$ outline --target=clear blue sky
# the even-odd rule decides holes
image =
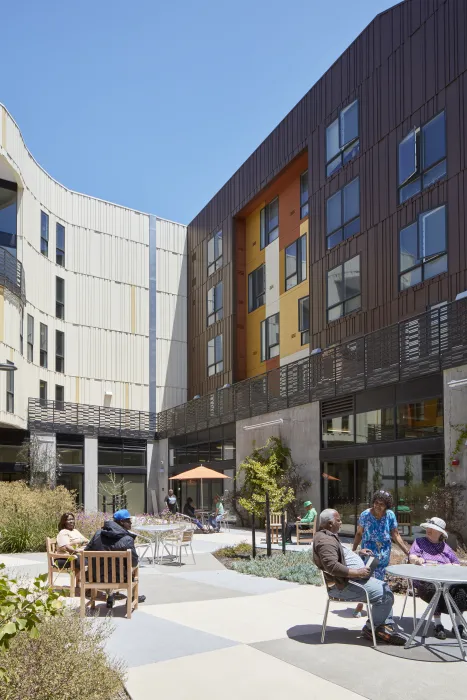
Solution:
[[[0,82],[0,99],[16,120],[33,155],[52,176],[73,189],[187,224],[374,17],[397,2],[393,0],[131,0],[18,0],[2,3],[2,74]]]

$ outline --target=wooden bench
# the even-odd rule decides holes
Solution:
[[[296,522],[296,537],[297,541],[296,544],[299,545],[301,539],[306,540],[312,540],[316,532],[316,528],[318,517],[318,515],[316,515],[313,522],[311,527],[304,528],[303,524]]]
[[[396,516],[398,523],[399,529],[402,535],[404,534],[404,527],[407,526],[409,531],[408,536],[411,537],[412,535],[412,511],[396,511]]]
[[[86,610],[86,602],[85,591],[91,590],[90,608],[94,610],[97,591],[103,591],[108,593],[125,590],[127,598],[127,618],[131,619],[132,610],[138,609],[138,566],[132,567],[131,550],[117,552],[88,551],[80,553],[80,577],[81,582],[80,599],[80,616],[84,618]]]
[[[70,578],[70,597],[74,597],[75,593],[77,572],[75,565],[75,559],[68,552],[57,552],[57,542],[56,538],[46,538],[46,545],[48,572],[48,584],[50,588],[63,589],[63,586],[56,583],[54,583],[54,575],[61,574],[59,573],[69,574]],[[56,559],[63,559],[68,560],[64,566],[56,565]]]

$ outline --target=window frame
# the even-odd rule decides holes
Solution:
[[[65,267],[65,226],[57,221],[56,226],[56,264],[62,267]],[[59,229],[63,229],[63,248],[59,246]],[[60,257],[62,258],[62,262],[60,262]]]
[[[207,347],[207,372],[209,378],[224,371],[223,366],[223,334],[218,334],[212,338],[208,340]],[[220,337],[221,353],[221,357],[219,360],[216,356],[217,350],[216,341]],[[214,362],[210,364],[209,360],[210,344],[212,343],[214,354]],[[210,370],[213,368],[213,371]]]
[[[397,151],[397,181],[398,203],[399,206],[403,204],[422,192],[432,185],[447,177],[447,136],[446,109],[443,109],[418,127],[412,127],[404,137],[398,142]],[[444,117],[444,156],[432,163],[426,168],[424,164],[424,152],[425,138],[424,133],[426,129],[434,120],[438,119],[442,114]],[[409,137],[412,133],[414,134],[415,152],[415,167],[413,173],[400,183],[400,147]],[[425,185],[424,180],[429,173],[442,164],[445,163],[445,168],[443,173],[430,182]],[[403,190],[411,185],[417,185],[418,180],[419,188],[404,198],[402,198]]]
[[[279,238],[279,196],[277,195],[260,210],[260,249],[262,250]],[[277,201],[277,225],[272,228],[269,227],[270,217],[270,209],[272,205],[276,203]]]
[[[55,406],[58,410],[62,410],[64,409],[65,395],[65,390],[64,385],[59,385],[55,384],[55,393],[54,391]],[[58,398],[57,395],[57,389],[60,389],[62,393],[62,398]]]
[[[423,284],[429,280],[434,279],[441,274],[445,274],[449,269],[448,232],[448,211],[447,202],[431,209],[420,212],[417,216],[416,219],[399,230],[398,243],[398,281],[399,293],[411,288],[419,284]],[[403,270],[401,268],[401,234],[407,229],[416,224],[417,228],[417,253],[420,252],[420,219],[427,214],[434,212],[439,209],[444,209],[444,220],[445,250],[430,256],[426,259],[419,256],[417,264]],[[433,276],[425,277],[425,266],[426,264],[442,258],[445,255],[447,264],[446,269]],[[405,287],[401,286],[402,277],[419,268],[421,271],[421,280]]]
[[[308,171],[308,167],[300,176],[300,221],[309,215],[309,192]],[[306,182],[306,200],[304,201],[305,188],[304,190],[303,186],[303,182]]]
[[[339,111],[337,118],[332,121],[325,129],[325,168],[326,178],[330,177],[340,170],[341,168],[360,154],[360,114],[359,99],[357,98],[341,109]],[[357,136],[342,144],[343,127],[342,117],[355,104],[357,104]],[[327,147],[328,135],[328,130],[337,123],[338,128],[339,148],[337,152],[328,157]],[[339,160],[338,166],[330,172],[329,167],[337,160]],[[352,151],[358,147],[358,151],[352,156]],[[350,157],[344,160],[346,153],[349,153]]]
[[[56,318],[63,320],[65,319],[65,281],[62,277],[56,276]],[[59,289],[60,285],[63,293],[62,300],[59,299]]]
[[[361,270],[361,255],[358,254],[348,259],[326,271],[326,313],[327,323],[331,323],[345,317],[346,316],[356,312],[361,311],[362,307]],[[338,268],[342,268],[342,278],[344,282],[344,290],[345,288],[345,264],[357,258],[359,261],[359,268],[360,286],[359,293],[342,299],[331,306],[329,304],[329,274]],[[357,298],[360,295],[360,305],[358,308],[345,311],[345,305],[350,301]],[[329,311],[341,305],[343,308],[343,313],[339,316],[333,319],[329,319]]]
[[[298,299],[298,329],[301,335],[301,346],[309,344],[310,340],[310,308],[309,304],[310,300],[309,294],[305,296]],[[305,317],[302,311],[302,306],[308,301],[308,314],[306,317],[308,321],[308,328],[303,327],[301,322]]]
[[[208,327],[215,323],[223,318],[223,281],[220,281],[215,285],[208,290],[207,295],[207,325]],[[216,292],[220,287],[220,306],[216,307],[217,294]],[[211,302],[213,306],[211,312],[209,309]],[[212,293],[212,301],[210,299],[210,293]]]
[[[27,360],[30,362],[34,362],[34,317],[27,313]]]
[[[223,251],[223,233],[221,228],[207,238],[207,263],[208,277],[212,275],[214,272],[222,267]],[[211,260],[210,256],[210,244],[213,240],[213,256]],[[219,241],[220,243],[220,253],[219,250]],[[217,255],[216,252],[216,247],[217,249]]]
[[[6,412],[14,414],[15,410],[14,401],[15,395],[15,391],[14,370],[8,370],[6,373]],[[14,362],[6,359],[6,364],[10,365],[14,368]]]
[[[40,379],[39,384],[39,397],[41,404],[42,405],[46,405],[47,401],[47,381]]]
[[[62,331],[56,330],[55,337],[55,371],[58,373],[65,373],[65,333]],[[62,343],[63,349],[63,354],[58,353],[59,339],[60,338]]]
[[[48,368],[48,327],[46,324],[40,323],[40,366],[46,369]]]
[[[49,215],[41,209],[40,232],[40,250],[41,254],[48,258],[49,232]]]
[[[358,220],[360,220],[360,215],[361,193],[360,188],[359,177],[358,175],[326,199],[326,251],[331,250],[336,246],[360,232],[361,226],[359,225],[359,231],[352,231],[347,237],[345,234],[346,229],[352,224]],[[356,181],[358,188],[358,214],[347,220],[344,220],[344,212],[345,190],[355,183]],[[340,206],[341,214],[340,225],[330,231],[328,229],[328,204],[333,198],[337,198],[340,194]],[[341,231],[341,239],[332,245],[330,247],[329,243],[330,239]]]
[[[284,291],[287,292],[300,284],[307,279],[307,232],[298,238],[285,248],[284,255]],[[287,251],[294,246],[295,248],[295,271],[287,275]],[[295,277],[296,275],[297,281],[289,286],[288,285],[288,281]],[[303,261],[305,264],[305,276],[302,276],[303,268]],[[305,260],[303,260],[303,245],[304,247]]]
[[[248,275],[248,313],[250,313],[265,305],[266,299],[266,267],[264,262]],[[263,276],[264,286],[263,291],[258,294],[255,283],[259,270],[263,270]]]
[[[261,322],[260,327],[260,354],[261,362],[264,362],[274,358],[280,356],[280,313],[272,314]],[[270,344],[269,331],[269,325],[272,319],[277,318],[277,325],[279,330],[278,335],[278,342],[273,345]],[[275,351],[271,355],[271,350],[277,348],[277,352]],[[263,342],[263,334],[264,336],[264,345]],[[263,327],[264,329],[264,335],[263,332]]]

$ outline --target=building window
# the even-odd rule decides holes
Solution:
[[[273,200],[262,209],[260,215],[260,249],[264,248],[278,238],[279,234],[279,198],[277,197]]]
[[[279,312],[269,317],[262,322],[260,331],[261,335],[261,361],[263,362],[279,355]]]
[[[60,319],[64,319],[65,317],[64,309],[65,299],[65,286],[64,279],[56,276],[56,317]]]
[[[263,264],[251,273],[248,275],[248,308],[250,313],[265,304],[265,286],[266,282],[265,277],[265,265]]]
[[[34,318],[28,314],[27,317],[27,357],[28,361],[33,362],[34,338]]]
[[[42,380],[40,380],[40,387],[39,396],[42,404],[43,403],[47,401],[47,382]]]
[[[440,179],[446,176],[447,169],[446,162],[446,142],[445,113],[444,110],[421,128],[413,128],[399,144],[398,155],[398,172],[399,202],[402,203]]]
[[[307,275],[307,251],[306,234],[295,241],[285,249],[285,291],[289,290],[306,279]]]
[[[55,402],[59,404],[60,404],[59,408],[63,408],[64,398],[64,386],[60,385],[55,385]]]
[[[300,219],[307,217],[309,212],[309,205],[308,198],[309,200],[308,181],[308,170],[301,174],[300,179]]]
[[[58,223],[56,225],[56,263],[64,268],[65,265],[65,228],[62,224]]]
[[[435,398],[423,400],[419,402],[397,405],[397,436],[399,439],[420,438],[442,435],[444,431],[443,410],[442,399]]]
[[[65,344],[64,337],[64,333],[60,331],[56,331],[56,372],[64,373],[64,349]]]
[[[446,227],[446,207],[442,206],[419,215],[418,220],[400,231],[399,245],[400,249],[400,289],[403,290],[447,271],[448,267]]]
[[[222,231],[218,231],[218,232],[211,236],[208,241],[208,275],[210,275],[222,266],[222,254],[223,246],[222,235]]]
[[[219,335],[208,341],[208,376],[212,376],[223,371],[223,339],[222,335]]]
[[[208,315],[207,320],[208,326],[212,325],[213,323],[222,319],[223,317],[223,283],[221,282],[207,291],[207,313]]]
[[[44,324],[40,323],[40,366],[46,368],[47,368],[48,364],[48,327]]]
[[[360,309],[361,303],[360,258],[357,256],[353,258],[327,272],[327,313],[328,321],[332,321]]]
[[[394,410],[392,406],[387,408],[378,409],[356,414],[356,443],[368,443],[394,439]]]
[[[322,444],[323,448],[331,447],[344,446],[355,441],[354,430],[354,414],[325,418],[322,419]]]
[[[45,212],[41,211],[41,252],[44,256],[48,257],[48,251],[49,229],[49,216]]]
[[[326,129],[326,173],[328,177],[337,171],[345,164],[357,156],[360,150],[358,120],[358,100],[356,100],[341,111],[338,118]]]
[[[360,203],[359,178],[357,178],[328,198],[326,206],[327,218],[327,249],[330,249],[344,240],[360,232]]]
[[[305,345],[309,343],[310,312],[309,303],[309,295],[298,300],[299,320],[299,330],[301,334],[301,346]]]
[[[10,413],[14,413],[14,373],[13,369],[6,372],[6,410]],[[14,363],[8,360],[6,364],[14,366]]]

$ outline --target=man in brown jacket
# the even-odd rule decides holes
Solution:
[[[317,567],[323,571],[328,589],[332,598],[352,602],[366,602],[366,596],[364,590],[352,584],[352,579],[356,579],[364,588],[368,594],[372,609],[372,613],[377,638],[390,644],[402,646],[406,643],[405,637],[398,633],[392,615],[394,596],[386,583],[371,576],[371,572],[357,553],[341,544],[338,535],[342,522],[339,514],[336,510],[326,509],[320,515],[319,530],[314,537],[313,546],[313,558]],[[368,620],[362,631],[365,637],[372,640],[371,627]]]

